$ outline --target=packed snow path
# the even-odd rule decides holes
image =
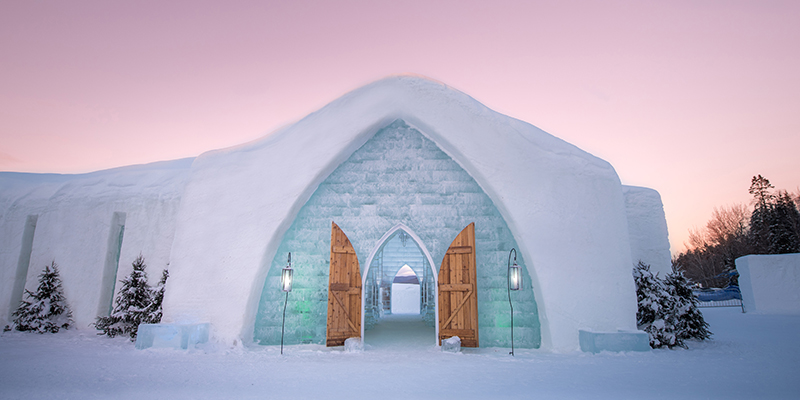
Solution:
[[[738,308],[703,310],[715,335],[713,341],[702,343],[690,342],[688,350],[656,350],[644,353],[558,354],[534,350],[517,349],[515,358],[504,348],[467,349],[461,354],[442,353],[426,339],[420,345],[395,346],[373,331],[374,343],[366,336],[366,350],[361,353],[345,353],[340,349],[314,345],[287,346],[282,357],[277,346],[262,346],[227,348],[211,345],[191,351],[157,350],[136,350],[127,339],[98,337],[91,331],[70,331],[49,335],[8,332],[0,336],[0,399],[171,398],[181,399],[244,398],[294,399],[413,398],[447,399],[510,398],[562,399],[633,398],[662,399],[685,398],[787,399],[800,397],[800,344],[796,338],[800,327],[800,316],[785,316],[742,314]]]

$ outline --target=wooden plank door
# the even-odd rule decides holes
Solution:
[[[463,347],[478,347],[479,340],[478,333],[478,321],[475,244],[474,223],[471,223],[458,235],[447,250],[441,265],[438,277],[439,317],[439,345],[443,339],[458,335]]]
[[[360,337],[361,331],[361,278],[359,264],[353,246],[345,234],[336,224],[332,222],[330,261],[326,346],[341,346],[348,337]]]

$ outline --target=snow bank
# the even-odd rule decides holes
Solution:
[[[800,314],[800,253],[793,254],[769,255],[749,255],[736,259],[736,268],[739,273],[739,287],[746,312],[752,312],[770,314]]]

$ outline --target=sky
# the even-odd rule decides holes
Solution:
[[[716,207],[749,202],[750,179],[758,173],[768,178],[777,189],[800,191],[800,1],[762,1],[619,1],[291,1],[30,1],[2,0],[0,14],[0,171],[80,173],[127,165],[196,156],[205,152],[254,140],[298,120],[349,91],[389,75],[412,73],[435,79],[464,92],[494,110],[532,124],[613,164],[623,184],[651,187],[661,192],[673,254],[683,250],[690,229],[703,227]]]

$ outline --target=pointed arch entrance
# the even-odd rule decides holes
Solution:
[[[505,278],[509,249],[520,247],[497,207],[476,181],[454,160],[418,129],[399,119],[383,128],[336,168],[318,187],[296,214],[275,252],[265,252],[264,267],[269,268],[257,307],[253,330],[254,340],[263,345],[279,344],[282,338],[284,293],[279,290],[280,274],[289,251],[295,264],[294,289],[288,300],[284,337],[287,344],[325,344],[329,286],[331,222],[335,220],[350,240],[362,270],[362,280],[372,270],[370,266],[388,238],[402,229],[410,247],[420,247],[419,260],[426,262],[425,271],[437,270],[454,238],[470,223],[475,222],[475,261],[477,276],[477,298],[480,328],[479,346],[510,347],[510,338],[507,319],[508,305],[506,283]],[[530,278],[527,274],[526,260],[519,256],[518,263],[524,269],[524,290],[513,294],[514,302],[515,346],[538,348],[541,341],[539,316]],[[439,334],[434,327],[439,323],[438,302],[434,297],[422,319],[434,339]],[[375,322],[367,312],[357,336]],[[381,289],[364,285],[361,289],[369,295]],[[439,283],[437,274],[429,273],[431,282]],[[426,292],[439,295],[435,286]],[[371,311],[365,301],[360,309]],[[462,298],[455,301],[455,309],[461,304]],[[458,314],[447,326],[453,326]]]
[[[438,321],[439,313],[437,290],[438,282],[438,276],[432,256],[418,235],[412,230],[402,223],[398,223],[383,235],[372,250],[367,260],[366,266],[362,274],[362,287],[363,287],[361,303],[364,307],[368,307],[368,296],[375,296],[376,287],[367,281],[371,279],[370,270],[373,266],[377,256],[381,253],[390,240],[399,234],[405,234],[418,248],[422,254],[426,262],[425,263],[429,273],[425,274],[431,280],[429,284],[423,279],[421,286],[422,296],[430,295],[434,301],[433,310],[433,314],[434,321]],[[367,313],[365,309],[361,314],[361,337],[364,338],[364,334],[366,323]],[[438,344],[439,330],[439,324],[435,322],[435,336],[431,339]],[[425,293],[426,290],[432,290],[434,293]],[[374,293],[368,293],[368,286]]]

